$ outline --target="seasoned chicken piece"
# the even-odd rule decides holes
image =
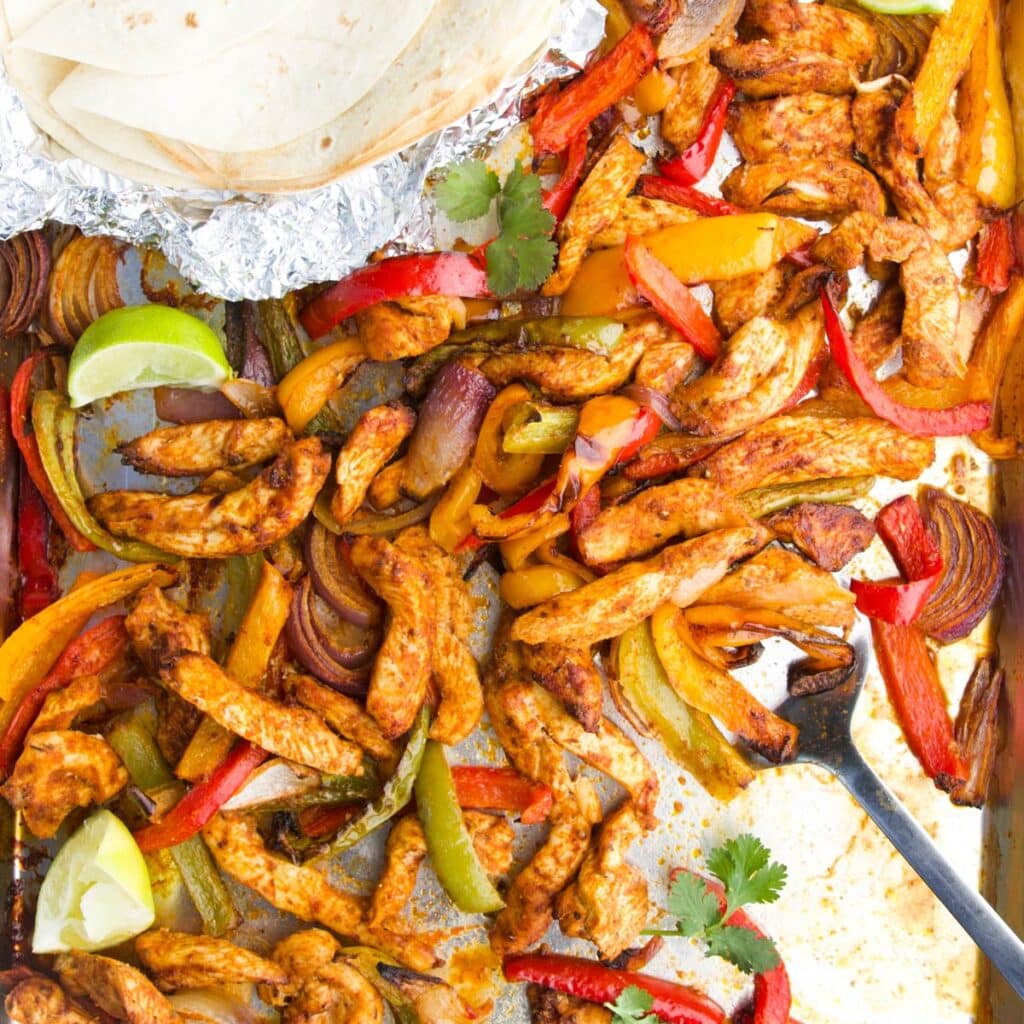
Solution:
[[[812,303],[816,304],[820,302],[820,290],[833,276],[830,268],[823,264],[816,264],[799,270],[791,276],[774,312],[775,318],[784,321],[792,319],[806,306]]]
[[[601,720],[604,691],[601,675],[593,661],[591,648],[556,644],[541,644],[534,647],[524,648],[523,655],[526,667],[535,682],[559,699],[571,715],[589,732],[597,731]]]
[[[749,322],[729,339],[720,357],[706,373],[691,384],[679,388],[671,395],[671,407],[684,430],[704,436],[726,437],[740,433],[780,412],[792,404],[803,382],[825,358],[825,343],[820,310],[816,305],[804,310],[793,320],[783,324],[760,316]]]
[[[872,372],[876,371],[895,355],[901,343],[901,329],[905,306],[903,291],[895,285],[890,285],[883,290],[874,306],[857,324],[852,335],[852,344],[856,353]],[[826,395],[837,391],[849,395],[851,388],[842,372],[833,362],[826,367],[819,384],[819,394]]]
[[[678,67],[675,73],[679,85],[662,113],[661,130],[663,138],[679,151],[684,151],[697,139],[704,122],[709,103],[723,80],[723,76],[705,55]]]
[[[765,486],[826,478],[879,475],[901,480],[914,480],[932,463],[935,453],[934,439],[912,437],[893,425],[873,417],[837,417],[791,414],[775,417],[753,428],[743,436],[712,453],[701,465],[702,475],[729,492],[736,493]]]
[[[591,249],[597,249],[623,245],[629,236],[641,237],[664,228],[694,221],[699,218],[699,214],[678,204],[639,195],[630,195],[621,203],[617,215],[611,223],[596,234],[591,241]]]
[[[765,162],[741,164],[722,182],[722,194],[728,201],[748,209],[761,209],[792,216],[815,218],[836,217],[857,210],[884,217],[887,206],[886,197],[873,173],[854,160],[837,157],[803,158],[780,158]]]
[[[141,972],[126,963],[106,957],[77,951],[58,955],[54,964],[54,969],[66,989],[74,996],[88,999],[104,1012],[118,1020],[125,1020],[135,1024],[184,1024],[183,1020],[168,1001]]]
[[[402,532],[395,542],[397,547],[420,562],[427,574],[433,599],[434,632],[431,653],[433,679],[441,698],[430,730],[431,738],[449,745],[457,743],[469,736],[479,723],[483,710],[483,698],[478,668],[468,643],[473,620],[471,599],[457,562],[431,539],[426,526],[414,526]]]
[[[808,502],[796,505],[769,516],[763,523],[781,540],[791,543],[823,569],[833,572],[840,571],[854,556],[867,549],[875,535],[875,525],[853,506]]]
[[[660,342],[647,349],[636,367],[635,380],[637,384],[667,394],[686,381],[701,364],[700,359],[692,346],[680,338]]]
[[[605,509],[578,534],[577,541],[581,555],[587,563],[597,565],[635,559],[648,554],[680,535],[690,538],[715,530],[748,525],[751,521],[740,504],[713,484],[694,478],[684,478],[643,491],[623,503]]]
[[[941,248],[924,229],[894,218],[884,219],[861,213],[848,216],[837,228],[816,243],[814,254],[836,270],[847,271],[861,263],[866,254],[877,260],[895,262],[901,266],[901,283],[905,298],[902,337],[905,373],[911,383],[928,387],[965,374],[967,354],[955,348],[960,310],[960,296],[957,276]]]
[[[168,658],[185,653],[210,654],[210,626],[208,618],[202,614],[188,612],[177,603],[168,598],[162,589],[155,585],[151,585],[141,592],[133,608],[125,618],[125,627],[131,638],[135,653],[150,674],[156,675],[161,664]]]
[[[748,0],[744,13],[744,20],[772,40],[791,48],[807,49],[827,54],[858,69],[867,63],[874,54],[878,42],[876,30],[868,21],[854,13],[825,3],[806,3],[799,0]]]
[[[192,988],[211,988],[245,982],[284,984],[288,979],[288,974],[280,965],[224,939],[178,932],[161,928],[138,936],[135,942],[135,951],[142,965],[160,990],[167,992]]]
[[[355,515],[363,501],[374,478],[392,458],[405,439],[411,434],[416,422],[415,412],[398,402],[372,408],[362,415],[338,456],[335,469],[337,488],[331,502],[331,511],[338,523],[344,525]]]
[[[813,160],[829,157],[833,158],[852,159],[854,155],[854,135],[851,111],[852,98],[812,92],[757,101],[747,101],[735,105],[731,114],[729,126],[731,136],[744,160],[752,163],[773,161],[781,158]]]
[[[158,709],[158,718],[156,736],[158,746],[165,759],[171,764],[177,764],[180,760],[196,732],[202,720],[202,713],[194,706],[173,692],[162,688],[157,697]]]
[[[367,710],[377,721],[386,737],[394,739],[409,730],[425,698],[432,671],[431,641],[434,635],[433,606],[429,577],[419,560],[410,556],[382,537],[362,536],[356,539],[351,550],[352,564],[358,573],[390,608],[391,618],[385,638],[377,654],[366,703]]]
[[[550,347],[523,351],[510,346],[484,359],[478,367],[495,387],[499,388],[519,380],[535,384],[545,397],[553,401],[573,402],[616,390],[628,380],[635,366],[647,348],[674,337],[674,333],[655,316],[631,320],[609,357],[577,348]]]
[[[213,472],[206,476],[195,489],[195,493],[208,494],[225,494],[238,489],[248,483],[251,478],[251,474],[224,469]]]
[[[367,498],[374,509],[380,511],[390,508],[402,498],[401,484],[405,470],[405,461],[404,457],[391,463],[378,472],[372,481],[367,491]]]
[[[712,50],[712,59],[716,67],[727,76],[733,79],[740,91],[753,98],[759,98],[816,92],[831,95],[853,94],[855,90],[856,77],[850,65],[842,60],[814,50],[762,41],[754,41]]]
[[[310,676],[297,674],[287,677],[287,690],[300,704],[314,712],[328,725],[343,737],[352,741],[372,756],[380,764],[383,775],[391,775],[400,755],[397,745],[383,734],[379,726],[358,701],[320,683]]]
[[[602,1005],[586,1002],[575,997],[536,985],[529,985],[527,989],[527,997],[530,1008],[532,1024],[611,1024],[612,1013]]]
[[[90,510],[112,533],[148,542],[167,552],[194,558],[218,558],[254,553],[287,536],[306,519],[330,469],[330,458],[317,438],[306,438],[288,445],[278,458],[249,484],[227,494],[170,496],[136,491],[114,491],[98,494],[89,500]]]
[[[242,815],[218,814],[204,827],[203,835],[219,867],[238,881],[252,889],[277,908],[304,921],[315,921],[341,935],[378,948],[414,969],[428,969],[436,963],[433,951],[428,941],[415,936],[367,924],[363,919],[365,907],[362,898],[333,887],[324,874],[310,865],[295,865],[267,852],[252,820]]]
[[[168,659],[161,668],[160,678],[164,685],[198,708],[226,729],[279,756],[330,774],[361,776],[363,770],[363,753],[360,747],[339,737],[326,726],[319,715],[304,708],[286,706],[233,680],[210,657],[194,654],[185,654]]]
[[[465,810],[462,815],[481,864],[488,875],[497,876],[507,874],[511,867],[515,834],[505,815],[481,811]]]
[[[384,302],[372,305],[355,316],[359,335],[371,360],[388,361],[422,354],[445,342],[453,329],[462,329],[465,325],[466,315],[464,303],[458,298],[434,295],[417,298],[405,298],[392,302]]]
[[[283,1024],[382,1024],[385,1016],[383,998],[372,983],[348,960],[340,958],[319,969],[315,976],[305,981],[291,1002],[285,1007],[282,1017]]]
[[[479,1013],[470,1009],[462,1000],[455,989],[440,979],[381,962],[377,967],[381,977],[398,987],[412,1002],[421,1024],[469,1024],[480,1017]]]
[[[272,960],[283,968],[288,980],[285,984],[259,986],[260,999],[279,1009],[295,996],[305,981],[315,977],[320,970],[333,962],[341,953],[341,946],[335,937],[324,929],[312,928],[290,933],[276,944],[270,954]]]
[[[594,236],[614,222],[622,203],[633,189],[647,159],[644,153],[632,145],[623,133],[614,137],[579,188],[566,215],[556,231],[559,248],[557,267],[542,287],[542,295],[555,296],[565,293],[581,264]]]
[[[566,935],[587,939],[596,944],[601,959],[612,959],[638,942],[652,910],[644,875],[626,861],[629,849],[642,836],[643,830],[631,803],[627,802],[604,821],[582,863],[576,881],[557,898],[556,911],[560,926]]]
[[[69,730],[57,730],[30,734],[10,776],[0,789],[0,793],[14,808],[23,811],[26,825],[37,838],[46,839],[54,835],[67,815],[76,808],[107,801],[127,785],[128,775],[119,758],[103,738]]]
[[[94,675],[76,677],[68,685],[61,689],[48,694],[40,711],[30,728],[29,734],[40,732],[72,729],[77,722],[94,716],[104,708],[106,689],[101,677]]]
[[[772,610],[814,625],[847,628],[855,622],[855,596],[839,584],[832,574],[812,564],[797,554],[773,545],[740,566],[718,583],[706,590],[700,601],[700,605],[724,605],[748,609],[757,608]]]
[[[285,422],[277,417],[260,419],[214,420],[156,429],[116,449],[123,461],[140,472],[174,477],[203,475],[227,468],[237,469],[258,464],[277,456],[292,436]]]
[[[17,984],[6,997],[4,1007],[11,1024],[100,1024],[99,1018],[88,1012],[68,997],[61,987],[50,979],[39,976],[30,978]]]
[[[588,644],[620,635],[627,629],[649,617],[658,606],[670,601],[682,607],[696,600],[705,589],[722,578],[732,564],[757,552],[769,541],[770,533],[757,525],[713,532],[665,549],[651,559],[631,563],[593,582],[544,602],[519,617],[511,628],[513,638],[529,644],[551,643]]]
[[[775,264],[766,271],[753,273],[729,280],[711,283],[711,287],[714,297],[713,315],[717,324],[725,336],[730,336],[756,317],[773,315],[784,292],[787,280],[787,269],[781,264]]]
[[[679,14],[680,4],[679,0],[623,0],[632,21],[644,23],[653,35],[659,35],[665,32]]]

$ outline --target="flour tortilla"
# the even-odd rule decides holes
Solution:
[[[153,76],[127,75],[82,64],[65,80],[52,98],[53,107],[74,124],[73,110],[93,114],[157,135],[230,153],[276,147],[324,125],[359,101],[398,57],[429,16],[436,0],[408,4],[408,0],[302,0],[287,18],[274,27],[183,72]]]
[[[171,73],[196,67],[214,55],[265,30],[289,16],[298,0],[60,0],[59,4],[52,0],[3,0],[15,45],[61,58],[129,74],[154,75]],[[32,17],[23,16],[22,8],[44,7]]]

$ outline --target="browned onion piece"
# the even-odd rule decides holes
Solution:
[[[999,738],[998,717],[998,705],[1005,674],[989,659],[983,659],[976,667],[962,696],[955,727],[955,737],[967,770],[967,779],[956,779],[949,795],[954,804],[981,807],[985,801],[994,767]]]
[[[271,361],[260,337],[258,311],[255,303],[249,300],[238,302],[225,303],[225,330],[228,358],[234,370],[242,377],[267,387],[272,387],[276,381]]]
[[[676,416],[672,413],[668,397],[664,394],[650,387],[634,383],[623,389],[621,394],[655,413],[668,430],[678,431],[682,430],[682,425]]]
[[[219,388],[224,397],[246,418],[253,419],[281,416],[281,410],[274,390],[256,381],[239,377],[227,381]]]
[[[915,76],[919,64],[927,49],[936,20],[928,15],[886,15],[869,11],[854,0],[829,0],[833,5],[855,13],[871,24],[876,31],[877,41],[874,53],[862,77],[862,81],[872,81],[893,74],[898,74],[910,79]]]
[[[347,563],[340,548],[343,541],[325,528],[321,523],[314,521],[307,534],[305,549],[305,557],[311,583],[318,596],[343,618],[354,625],[365,629],[380,622],[381,610],[379,602],[367,592]]]
[[[420,412],[406,455],[402,486],[404,491],[412,497],[422,500],[439,491],[455,474],[472,452],[485,413],[496,392],[483,373],[476,369],[454,361],[442,367],[435,377]]]
[[[4,270],[3,276],[4,286],[3,304],[0,313],[0,333],[6,337],[26,331],[39,312],[45,299],[50,269],[50,250],[42,231],[26,232],[0,243],[0,257]]]
[[[381,637],[370,629],[357,626],[343,617],[317,595],[308,575],[300,585],[304,598],[309,622],[324,650],[334,660],[346,668],[354,669],[365,667],[372,659]]]
[[[156,414],[160,419],[177,424],[187,424],[219,419],[236,419],[241,417],[241,413],[221,392],[173,386],[155,388],[154,397]]]
[[[925,633],[944,644],[966,637],[982,619],[997,599],[1005,575],[1005,558],[997,528],[989,516],[970,505],[952,497],[940,489],[926,486],[920,499],[923,516],[942,554],[944,567],[937,586],[916,623]]]

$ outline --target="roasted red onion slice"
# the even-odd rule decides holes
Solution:
[[[305,558],[311,582],[316,594],[340,616],[356,626],[365,629],[380,622],[381,616],[380,603],[368,593],[349,565],[341,546],[345,542],[331,533],[321,523],[314,521],[307,535],[305,549]]]
[[[379,634],[369,629],[357,626],[344,618],[316,594],[308,575],[300,584],[309,624],[326,654],[346,668],[361,668],[370,663],[380,640]]]
[[[244,417],[251,419],[282,415],[275,390],[253,380],[242,378],[234,378],[221,385],[220,392]]]
[[[221,392],[182,387],[158,387],[154,393],[155,407],[157,416],[166,421],[178,424],[188,424],[219,419],[234,419],[241,418],[241,413]]]
[[[436,375],[421,410],[406,454],[403,488],[410,496],[422,500],[440,490],[455,474],[472,452],[485,413],[496,392],[494,388],[480,371],[458,362],[446,364]]]
[[[626,397],[630,398],[638,404],[653,411],[668,429],[675,431],[682,431],[682,425],[672,412],[668,397],[661,392],[649,387],[634,383],[623,389],[621,393]]]
[[[0,243],[0,258],[3,286],[0,307],[0,334],[6,337],[24,332],[39,313],[46,294],[50,267],[50,250],[42,231],[29,231]]]

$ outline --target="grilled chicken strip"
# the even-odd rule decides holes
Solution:
[[[714,282],[710,286],[714,295],[714,318],[721,331],[728,337],[734,334],[750,321],[759,316],[777,316],[778,305],[786,289],[788,274],[787,269],[781,264],[777,264],[765,271],[749,274],[726,281]]]
[[[679,151],[684,151],[697,139],[704,122],[708,105],[723,80],[722,73],[704,56],[681,65],[675,72],[678,86],[662,113],[661,129],[662,137]]]
[[[331,511],[338,523],[344,525],[354,516],[363,502],[374,478],[392,458],[405,439],[411,434],[416,422],[415,412],[400,403],[392,403],[372,408],[362,415],[338,456],[335,469],[337,488],[331,502]]]
[[[638,195],[632,195],[623,200],[613,221],[597,233],[591,241],[591,249],[597,249],[623,245],[630,235],[641,237],[667,227],[691,222],[700,216],[696,212],[674,203]]]
[[[465,327],[466,313],[462,299],[442,296],[425,296],[417,298],[406,298],[391,302],[376,303],[356,315],[356,321],[360,337],[371,360],[389,361],[423,354],[446,341],[451,331]]]
[[[270,955],[272,960],[283,968],[287,977],[285,984],[259,986],[260,999],[279,1009],[297,994],[304,982],[316,976],[319,971],[333,962],[341,953],[341,947],[338,941],[331,933],[319,928],[311,928],[291,933],[276,943]]]
[[[556,911],[560,926],[566,935],[587,939],[595,944],[602,959],[613,959],[637,943],[651,913],[646,878],[625,860],[630,848],[642,836],[643,830],[631,803],[627,802],[607,818],[593,840],[574,883],[559,896],[556,902]]]
[[[815,92],[831,95],[854,94],[856,85],[855,72],[847,62],[818,51],[759,40],[754,42],[737,44],[712,50],[712,61],[719,70],[734,81],[741,92],[756,99]]]
[[[702,363],[691,345],[680,338],[675,338],[656,343],[646,350],[636,368],[635,379],[637,384],[668,394],[688,380]]]
[[[288,980],[288,974],[280,965],[224,939],[195,935],[161,928],[139,935],[135,942],[135,951],[141,963],[159,989],[166,992],[192,988],[209,988],[247,982],[282,984]]]
[[[16,985],[5,998],[4,1007],[11,1024],[100,1024],[99,1018],[88,1012],[68,997],[62,988],[52,980],[40,976],[30,978]]]
[[[40,711],[30,728],[29,734],[59,730],[70,730],[80,721],[94,716],[103,710],[106,691],[104,684],[99,676],[92,675],[76,677],[64,688],[48,694]]]
[[[600,725],[604,692],[602,677],[594,662],[591,648],[554,644],[541,644],[523,649],[525,664],[534,681],[560,700],[570,714],[589,732],[596,732]]]
[[[730,133],[743,159],[751,163],[761,163],[780,159],[811,160],[826,158],[852,159],[854,155],[854,135],[851,111],[852,101],[849,96],[835,96],[812,92],[757,101],[746,101],[735,106],[729,121]]]
[[[716,531],[668,548],[647,561],[632,563],[591,583],[542,603],[519,617],[512,627],[512,637],[527,643],[590,644],[619,635],[646,618],[659,606],[669,601],[684,606],[695,601],[706,588],[723,577],[732,564],[755,553],[769,541],[770,534],[761,527],[753,526]]]
[[[103,738],[71,730],[39,731],[29,736],[10,776],[0,789],[0,793],[14,808],[23,811],[27,827],[38,839],[54,836],[63,821],[74,809],[108,801],[128,784],[128,774],[117,755]]]
[[[161,664],[169,658],[185,653],[210,654],[210,626],[208,618],[204,615],[189,612],[167,597],[160,587],[152,585],[142,591],[125,620],[125,627],[131,638],[135,653],[151,675],[156,675]]]
[[[887,200],[874,174],[853,160],[838,157],[798,158],[777,157],[764,162],[741,164],[722,182],[722,194],[729,201],[745,208],[766,210],[787,215],[814,218],[837,217],[857,210],[884,217],[887,207]]]
[[[566,291],[583,261],[594,236],[614,222],[622,203],[633,189],[647,159],[644,153],[632,145],[623,133],[614,137],[579,188],[565,217],[557,229],[559,248],[557,267],[542,288],[542,294],[550,296],[561,295]]]
[[[170,1003],[141,972],[127,964],[107,957],[76,951],[58,955],[53,967],[66,989],[74,996],[88,999],[103,1011],[118,1020],[126,1020],[134,1024],[185,1024]]]
[[[855,556],[867,548],[875,536],[875,525],[856,509],[851,506],[809,502],[799,504],[768,517],[763,523],[780,539],[794,545],[823,569],[832,572],[839,571]]]
[[[894,283],[884,289],[872,309],[857,323],[851,338],[854,351],[873,373],[895,355],[901,344],[901,330],[905,307],[902,289]],[[819,382],[819,394],[826,396],[834,393],[850,395],[851,388],[843,373],[833,362],[826,367]]]
[[[749,525],[749,517],[738,502],[709,482],[693,478],[684,478],[643,491],[627,501],[603,510],[578,536],[577,541],[581,555],[588,564],[597,565],[635,559],[648,554],[680,535],[690,538],[716,530]]]
[[[744,13],[744,22],[769,38],[790,47],[805,48],[830,55],[858,69],[868,62],[874,54],[878,41],[876,31],[868,21],[854,13],[825,3],[804,3],[799,0],[748,0]]]
[[[304,708],[286,706],[233,680],[209,657],[196,654],[183,654],[170,659],[161,667],[160,678],[164,685],[198,708],[226,729],[279,756],[329,774],[361,776],[363,770],[363,753],[360,747],[339,737],[326,726],[319,715]]]
[[[219,558],[254,553],[287,536],[305,520],[329,472],[330,459],[317,438],[306,438],[288,445],[278,458],[248,485],[226,494],[170,496],[136,491],[113,491],[96,495],[88,501],[92,513],[113,533],[148,542],[167,552],[194,558]]]
[[[896,427],[873,417],[837,417],[793,414],[775,417],[753,428],[743,436],[712,453],[702,464],[703,475],[728,492],[736,493],[764,486],[826,478],[879,475],[901,480],[914,480],[932,463],[935,453],[934,439],[912,437]]]
[[[125,463],[144,473],[175,477],[203,475],[224,469],[237,469],[259,464],[277,456],[292,436],[285,422],[277,417],[260,419],[214,420],[156,429],[116,449]]]
[[[436,963],[432,946],[424,939],[367,924],[364,920],[364,903],[361,898],[333,887],[323,873],[310,866],[292,864],[269,853],[250,819],[242,815],[218,814],[204,827],[203,834],[219,867],[238,881],[252,889],[277,908],[302,920],[320,923],[338,934],[381,949],[397,960],[417,970],[427,970]]]
[[[586,1002],[575,997],[536,985],[529,985],[527,989],[527,997],[530,1008],[532,1024],[611,1024],[612,1013],[602,1005]]]
[[[361,536],[357,538],[351,549],[352,564],[361,577],[390,606],[391,618],[384,640],[377,654],[366,703],[367,709],[378,723],[386,737],[394,739],[409,730],[426,696],[432,670],[431,641],[434,635],[433,605],[429,576],[419,560],[410,556],[382,537]]]
[[[962,378],[966,371],[966,354],[956,347],[960,302],[958,279],[943,250],[924,229],[895,218],[881,218],[858,212],[848,217],[832,232],[820,239],[814,248],[815,256],[836,269],[845,272],[862,263],[866,254],[877,260],[899,263],[901,270],[901,283],[905,298],[902,334],[905,374],[912,383],[927,387],[938,385],[951,378]]]

